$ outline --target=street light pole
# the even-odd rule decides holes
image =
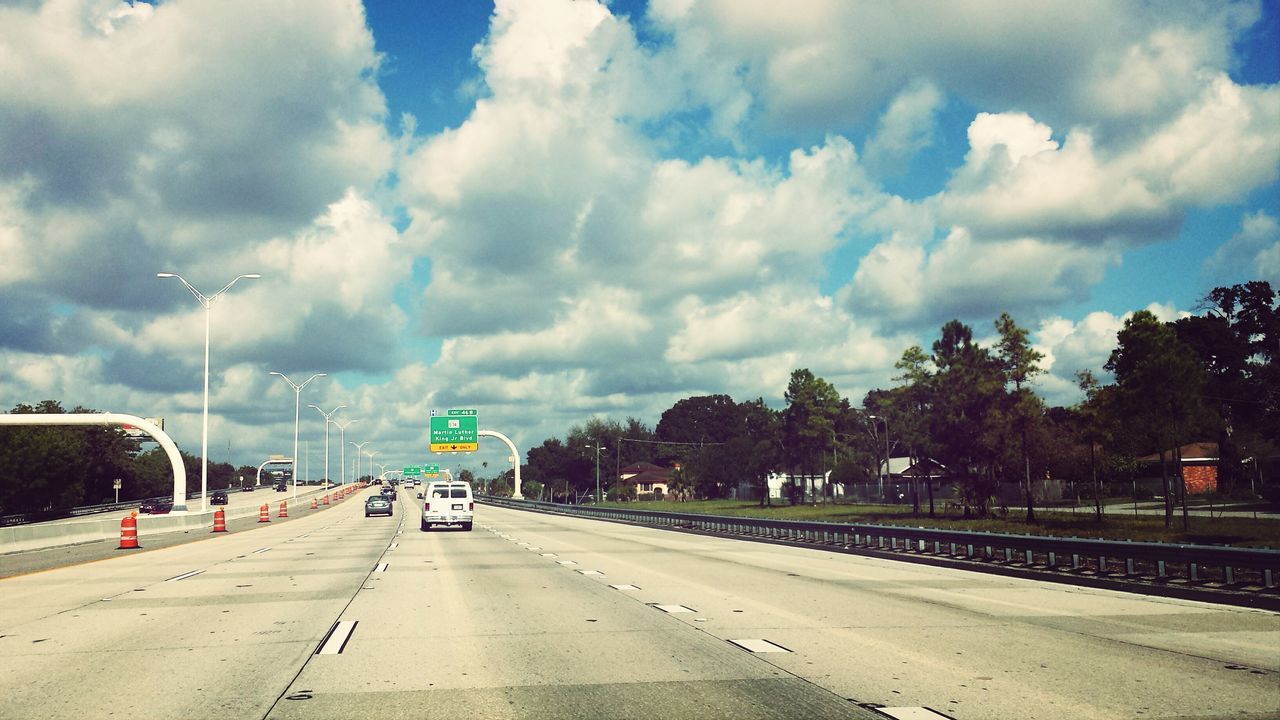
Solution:
[[[345,423],[341,423],[335,420],[334,424],[340,428],[340,443],[341,453],[340,462],[341,484],[345,486],[345,427],[359,421],[353,418]]]
[[[359,443],[351,442],[350,444],[356,447],[356,452],[353,458],[353,472],[356,480],[358,480],[358,468],[359,464],[358,460],[364,446],[368,444],[371,441],[364,441],[366,442]],[[371,475],[371,481],[372,479],[372,473]]]
[[[370,473],[371,479],[373,476],[373,468],[374,464],[373,459],[380,451],[364,451],[364,454],[369,458],[370,464]]]
[[[328,427],[332,417],[339,410],[347,406],[341,404],[328,413],[326,413],[320,408],[312,403],[308,406],[315,409],[325,418],[325,467],[324,482],[326,487],[331,484],[331,480],[329,462],[329,442]]]
[[[599,462],[600,452],[606,449],[605,447],[598,444],[594,446],[589,445],[586,447],[595,449],[596,459],[595,463],[596,467],[596,504],[600,504],[602,501],[601,495],[600,478]]]
[[[292,498],[296,503],[297,497],[298,473],[298,440],[300,405],[300,392],[308,383],[317,378],[327,376],[327,373],[316,373],[301,384],[295,384],[288,377],[281,373],[273,371],[269,373],[279,377],[295,390],[295,428],[291,472],[293,483]]]
[[[202,438],[201,474],[201,485],[202,513],[208,510],[207,485],[208,425],[209,389],[210,322],[210,310],[213,302],[241,279],[257,279],[261,277],[259,273],[241,274],[217,292],[210,296],[205,296],[178,274],[162,272],[157,274],[158,279],[176,278],[191,292],[205,309],[204,383],[203,389]]]

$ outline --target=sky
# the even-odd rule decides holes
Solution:
[[[1280,287],[1280,2],[1104,2],[757,0],[271,0],[0,0],[0,407],[51,399],[73,406],[159,418],[183,450],[200,453],[205,319],[210,326],[210,460],[253,465],[292,450],[295,393],[271,371],[298,381],[325,372],[302,391],[300,475],[321,477],[327,427],[335,479],[342,441],[361,443],[392,467],[430,462],[494,475],[510,454],[487,439],[475,455],[429,455],[426,436],[431,410],[477,409],[480,427],[510,435],[521,453],[594,417],[655,423],[680,398],[717,393],[780,407],[791,370],[809,367],[857,405],[869,389],[893,386],[894,362],[913,344],[928,349],[945,321],[960,318],[990,343],[996,317],[1008,311],[1046,357],[1034,387],[1049,404],[1076,403],[1075,373],[1101,370],[1127,314],[1145,308],[1168,320],[1196,311],[1211,288],[1260,279]],[[207,296],[250,272],[205,309],[180,281],[155,275],[176,272]],[[342,433],[307,404],[338,412]]]

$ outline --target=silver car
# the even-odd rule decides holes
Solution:
[[[393,504],[387,499],[379,495],[373,495],[366,500],[365,507],[365,516],[368,517],[375,514],[383,514],[389,516],[393,516]]]

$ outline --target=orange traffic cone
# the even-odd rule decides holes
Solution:
[[[132,513],[121,520],[121,534],[120,543],[117,549],[140,549],[137,537],[136,517],[136,513]]]
[[[314,510],[318,508],[318,503],[316,499],[312,498],[311,500],[310,509]]]
[[[227,532],[225,520],[225,513],[223,509],[217,509],[214,514],[213,523],[213,528],[212,532],[216,533],[221,532]]]
[[[265,503],[260,506],[260,512],[259,523],[265,523],[270,522],[269,505]]]
[[[323,496],[322,500],[322,504],[325,505],[329,505],[330,503],[329,495],[327,494]]]
[[[287,505],[287,501],[281,501],[279,506],[277,518],[288,518]]]

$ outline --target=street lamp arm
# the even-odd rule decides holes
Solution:
[[[316,373],[300,384],[293,383],[287,376],[282,373],[274,371],[272,371],[268,374],[278,376],[297,392],[300,392],[308,384],[313,380],[317,378],[327,376],[327,373]]]
[[[157,277],[162,279],[175,278],[179,280],[196,298],[202,306],[208,309],[210,304],[210,298],[207,297],[194,287],[184,278],[180,274],[163,272],[157,273]]]
[[[210,298],[210,301],[228,290],[241,279],[258,279],[262,276],[258,273],[252,273],[248,274],[241,274],[235,278]]]

